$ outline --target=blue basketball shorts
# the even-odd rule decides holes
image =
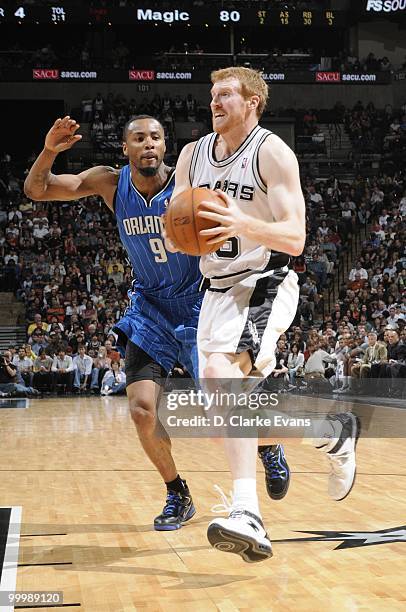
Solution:
[[[134,293],[131,299],[131,303],[124,315],[115,326],[114,330],[122,339],[122,334],[135,345],[143,350],[167,372],[171,370],[177,362],[184,366],[193,378],[198,378],[197,328],[203,293],[190,296],[166,299],[148,297],[140,293]]]

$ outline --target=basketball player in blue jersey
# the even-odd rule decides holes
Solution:
[[[174,171],[163,163],[165,148],[164,131],[161,124],[153,117],[141,115],[126,123],[123,136],[123,150],[130,162],[120,170],[103,166],[94,167],[76,175],[55,175],[50,172],[57,154],[71,147],[82,138],[77,132],[79,125],[69,117],[58,119],[46,136],[44,149],[33,165],[25,182],[25,193],[34,200],[74,200],[91,195],[100,195],[116,217],[121,240],[131,262],[135,275],[130,297],[130,307],[117,326],[120,337],[125,337],[127,390],[131,414],[144,450],[161,475],[167,487],[167,499],[162,513],[155,518],[154,525],[156,530],[171,530],[179,528],[194,515],[195,509],[186,481],[179,476],[172,456],[170,439],[157,417],[156,409],[161,383],[177,362],[185,366],[191,376],[197,378],[198,372],[196,335],[198,319],[203,295],[199,259],[178,253],[167,252],[163,245],[161,217],[164,213],[174,187]],[[265,466],[268,492],[273,499],[280,499],[286,494],[289,483],[289,470],[280,444],[269,448],[262,458]]]

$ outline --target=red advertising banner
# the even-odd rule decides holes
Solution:
[[[320,72],[316,72],[316,82],[333,83],[335,83],[340,82],[341,78],[340,72],[324,71]]]
[[[181,72],[167,71],[158,65],[152,65],[147,68],[133,69],[127,70],[123,69],[79,70],[74,67],[67,69],[63,66],[56,68],[30,68],[17,70],[9,68],[0,68],[0,82],[21,82],[44,81],[97,82],[112,83],[129,81],[148,84],[164,82],[169,83],[209,83],[210,75],[208,70],[193,70]],[[360,85],[383,85],[390,84],[392,79],[405,80],[406,74],[404,70],[395,75],[388,72],[354,73],[334,71],[297,71],[287,70],[282,72],[261,72],[262,76],[266,82],[272,85],[287,84],[315,84]]]
[[[35,80],[58,80],[59,78],[59,69],[51,69],[39,68],[35,68],[32,72],[32,78]]]
[[[155,78],[155,71],[153,70],[139,69],[131,69],[133,70],[129,70],[129,80],[144,81],[153,81]]]

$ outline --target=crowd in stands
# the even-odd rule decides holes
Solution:
[[[70,203],[32,202],[22,192],[24,173],[19,174],[11,155],[3,154],[0,158],[0,273],[3,290],[13,292],[24,305],[27,325],[27,341],[24,347],[9,347],[0,363],[0,392],[35,395],[39,392],[103,393],[107,395],[124,392],[125,382],[122,355],[116,345],[115,324],[125,311],[132,275],[116,232],[114,217],[97,196]],[[326,180],[316,180],[310,175],[302,178],[302,187],[306,202],[308,237],[303,255],[295,259],[293,266],[299,277],[301,292],[299,308],[292,329],[278,342],[278,356],[276,369],[272,376],[284,387],[300,384],[301,379],[310,382],[319,379],[337,389],[354,389],[353,381],[362,379],[371,374],[387,392],[396,393],[391,381],[406,376],[405,333],[406,311],[406,183],[403,170],[389,174],[382,174],[370,179],[360,176],[346,182],[332,176]],[[332,313],[326,313],[326,293],[334,280],[338,263],[353,239],[362,229],[365,239],[346,283],[341,286],[337,302]],[[97,113],[107,120],[113,111],[128,117],[123,101],[110,107],[110,99],[98,96],[88,109],[81,105],[90,120]],[[156,107],[144,110],[156,114]],[[141,112],[138,106],[130,111]]]
[[[127,292],[132,280],[132,275],[116,232],[115,221],[108,209],[96,198],[87,198],[76,203],[59,204],[32,202],[23,196],[23,176],[16,176],[10,155],[2,155],[0,166],[0,230],[1,280],[2,290],[14,292],[25,305],[25,319],[28,323],[26,349],[32,352],[26,356],[32,363],[18,361],[11,346],[11,359],[24,376],[18,382],[29,389],[46,387],[50,392],[62,386],[71,392],[86,387],[110,393],[124,390],[114,384],[118,380],[122,383],[122,358],[115,349],[116,336],[111,333],[115,323],[123,314],[127,306]],[[83,362],[78,355],[82,344],[88,356]],[[119,370],[111,365],[118,360]],[[92,362],[89,372],[89,358]]]
[[[128,102],[122,94],[115,95],[110,93],[104,98],[101,94],[97,94],[95,98],[86,97],[82,99],[81,106],[82,122],[89,122],[91,139],[96,149],[113,151],[117,154],[121,153],[123,127],[130,117],[139,114],[145,114],[153,116],[159,119],[165,129],[166,147],[168,153],[175,152],[175,121],[195,123],[199,121],[207,121],[208,111],[206,107],[201,107],[190,92],[186,97],[175,95],[172,99],[169,94],[165,94],[161,97],[157,94],[151,99],[144,97],[137,102],[133,97]]]
[[[314,109],[299,110],[293,110],[289,113],[296,118],[296,126],[297,148],[298,152],[304,152],[326,154],[326,135],[320,127],[320,123],[330,124],[335,130],[331,136],[337,140],[342,137],[343,133],[347,132],[352,147],[351,156],[355,158],[360,155],[378,154],[388,159],[400,160],[405,157],[406,149],[406,103],[398,109],[393,108],[389,103],[384,109],[377,109],[372,101],[366,104],[358,100],[352,108],[347,108],[338,100],[331,112],[323,111],[324,118],[320,120],[320,112]]]
[[[344,122],[344,126],[350,137],[354,150],[358,151],[369,152],[380,151],[384,153],[391,152],[395,152],[400,153],[406,149],[406,105],[396,111],[391,105],[387,105],[384,109],[378,110],[372,102],[364,106],[362,102],[358,101],[352,109],[343,109],[342,118]]]
[[[215,27],[205,28],[204,24],[185,30],[181,36],[176,35],[171,26],[183,28],[185,24],[160,24],[160,29],[146,30],[144,25],[134,25],[135,30],[124,25],[114,27],[114,36],[107,30],[95,38],[94,27],[82,23],[79,28],[69,25],[63,26],[70,29],[69,36],[62,36],[51,26],[39,36],[34,29],[21,40],[12,33],[3,37],[3,45],[0,41],[0,69],[39,68],[82,70],[95,70],[110,69],[114,70],[145,69],[185,71],[202,69],[208,71],[221,65],[246,64],[265,72],[295,71],[339,71],[353,73],[393,72],[405,68],[406,62],[392,61],[386,56],[378,57],[372,52],[360,57],[352,50],[344,47],[341,35],[319,29],[317,35],[305,28],[297,35],[287,37],[283,31],[273,30],[272,43],[261,28],[241,28],[236,24],[235,40],[231,49],[229,33],[219,32]],[[326,2],[299,2],[280,2],[281,10],[292,8],[311,10],[317,8],[329,9]],[[269,3],[252,1],[254,10],[269,9]],[[171,11],[174,7],[168,2],[157,2],[157,9]],[[195,0],[195,4],[207,8],[202,0]],[[184,1],[185,7],[190,9],[190,3]],[[149,8],[154,9],[153,3],[149,3]],[[237,0],[236,9],[240,8]],[[181,2],[176,8],[181,9]]]
[[[346,283],[341,286],[337,302],[332,312],[325,315],[319,329],[301,317],[300,326],[292,328],[289,333],[282,336],[278,344],[277,367],[272,376],[288,388],[298,384],[298,379],[311,384],[317,383],[320,389],[333,389],[338,393],[359,391],[367,394],[398,397],[405,397],[406,359],[406,181],[403,173],[397,173],[393,176],[381,176],[368,186],[360,176],[355,179],[348,195],[344,195],[347,209],[368,222],[370,230]],[[301,290],[316,294],[317,288],[312,280],[307,278]],[[306,247],[305,256],[315,241],[309,240]],[[327,227],[320,227],[318,232],[328,233]]]
[[[3,352],[0,362],[0,398],[6,396],[38,396],[42,394],[69,394],[92,393],[103,396],[125,394],[126,377],[120,353],[114,349],[111,340],[106,340],[104,344],[99,342],[97,334],[91,338],[83,332],[82,337],[69,343],[69,337],[61,333],[39,331],[36,327],[27,343],[17,350],[13,345]],[[41,325],[41,320],[38,315],[37,322]],[[76,344],[76,348],[72,349],[72,344]],[[116,336],[111,335],[113,342]]]
[[[288,115],[295,118],[296,148],[298,153],[305,152],[326,155],[326,135],[320,127],[320,123],[333,124],[341,135],[344,129],[348,134],[352,145],[352,155],[376,153],[400,160],[406,151],[406,103],[398,110],[387,104],[384,109],[377,109],[372,101],[365,105],[359,100],[352,108],[347,108],[339,101],[330,111],[322,111],[323,118],[320,118],[321,111],[313,109],[288,109]],[[165,127],[168,153],[176,153],[176,122],[202,123],[210,130],[210,119],[207,107],[201,103],[190,93],[186,96],[165,94],[161,97],[158,93],[152,97],[132,98],[128,100],[121,94],[114,95],[111,91],[106,97],[99,93],[94,99],[86,95],[81,102],[81,108],[71,110],[73,115],[80,117],[82,122],[90,123],[90,134],[95,150],[110,151],[119,156],[121,152],[122,134],[123,127],[128,119],[136,114],[147,114],[157,117]],[[286,109],[274,109],[271,115],[284,117],[287,113]]]
[[[395,68],[389,60],[387,56],[383,56],[382,58],[377,58],[374,53],[370,52],[365,58],[358,58],[355,54],[351,53],[339,55],[338,57],[333,59],[332,67],[340,69],[345,72],[357,72],[372,73],[380,71],[389,72]],[[396,66],[397,69],[400,66]]]
[[[148,56],[143,49],[133,49],[131,41],[119,40],[102,55],[94,50],[89,42],[59,49],[57,43],[47,42],[38,47],[32,44],[23,46],[19,43],[13,43],[0,51],[0,68],[57,68],[91,70],[103,69],[126,70],[139,68],[140,63],[151,69],[186,71],[203,69],[208,70],[217,68],[222,54],[226,65],[232,64],[234,59],[224,39],[218,44],[213,37],[205,44],[196,41],[178,43],[174,41],[170,46],[159,48],[162,43],[159,39],[154,46],[155,51]],[[378,59],[372,52],[365,57],[357,57],[351,52],[329,52],[314,48],[298,46],[294,47],[282,46],[271,48],[264,46],[253,38],[252,44],[246,41],[237,45],[236,63],[240,65],[245,64],[266,72],[279,72],[283,70],[314,71],[318,70],[357,73],[391,72],[405,68],[406,62],[392,64],[386,55]]]

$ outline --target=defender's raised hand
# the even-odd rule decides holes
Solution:
[[[76,133],[80,126],[75,120],[70,118],[70,116],[66,116],[63,118],[58,118],[47,134],[45,140],[45,148],[54,153],[59,153],[69,149],[83,137]]]

